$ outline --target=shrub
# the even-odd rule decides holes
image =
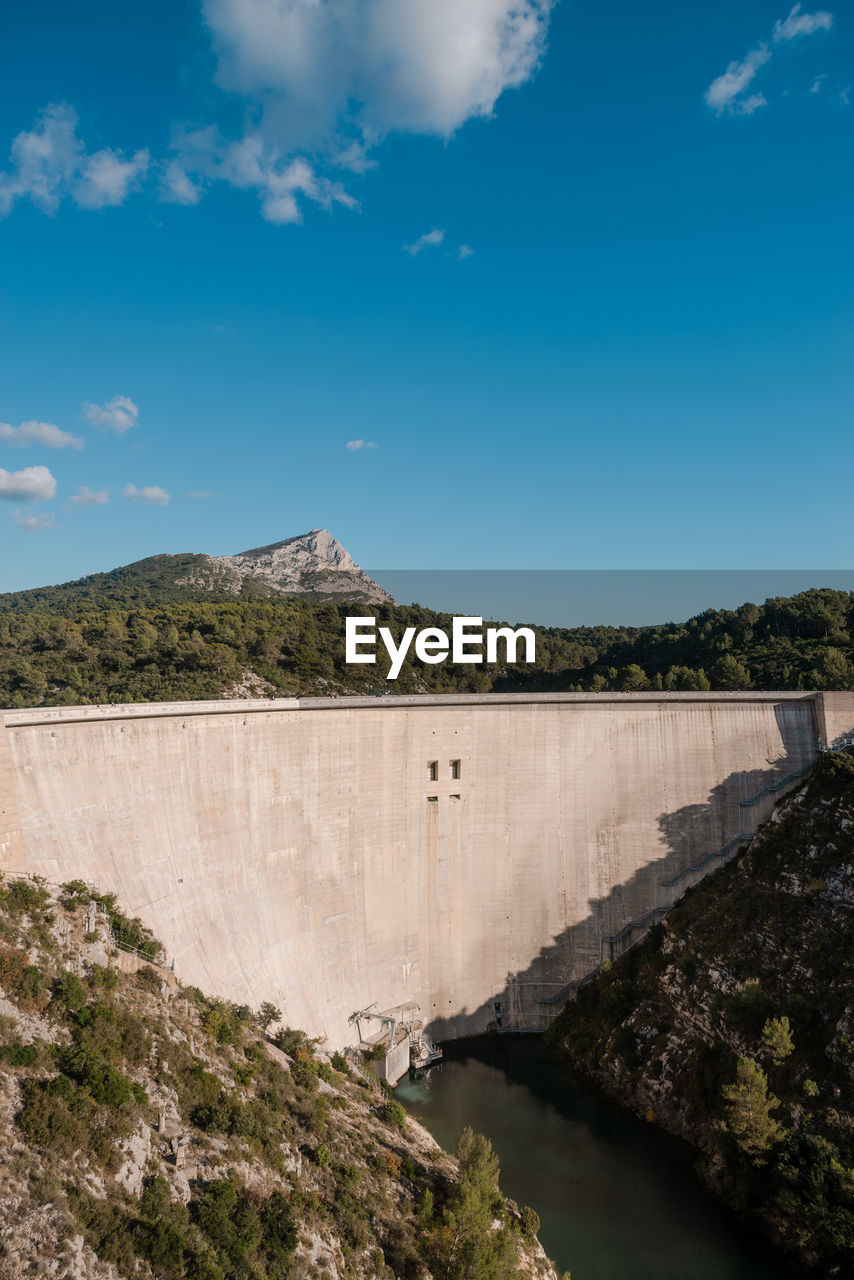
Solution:
[[[8,914],[15,917],[24,914],[33,915],[41,911],[50,900],[50,893],[41,887],[37,882],[22,879],[12,881],[10,885],[0,892],[0,904]]]
[[[62,971],[54,983],[54,999],[60,1006],[73,1013],[79,1010],[86,1004],[88,997],[87,989],[77,976],[67,971]]]
[[[535,1237],[538,1233],[540,1229],[540,1220],[539,1216],[534,1209],[526,1205],[521,1208],[521,1215],[522,1227],[524,1234],[530,1237]]]
[[[311,1057],[312,1045],[306,1034],[300,1030],[284,1027],[276,1033],[273,1042],[278,1048],[292,1058],[296,1056],[299,1050],[305,1050]]]
[[[406,1113],[402,1105],[394,1099],[387,1099],[382,1106],[380,1114],[384,1122],[391,1127],[401,1130],[405,1130],[406,1118]]]
[[[11,1067],[31,1066],[37,1059],[39,1052],[38,1046],[33,1044],[24,1045],[17,1041],[6,1046],[1,1050]]]
[[[92,895],[87,885],[81,880],[73,880],[65,884],[59,900],[64,909],[70,912],[75,912],[78,906],[87,906],[92,899]]]

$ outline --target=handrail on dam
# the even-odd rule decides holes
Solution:
[[[673,879],[660,881],[663,887],[673,887],[683,878],[692,873],[699,871],[715,859],[723,859],[725,855],[739,844],[748,843],[753,839],[753,833],[740,833],[721,848],[710,854],[699,862],[683,869]]]
[[[600,971],[602,965],[597,965],[595,968],[581,978],[573,980],[565,984],[555,993],[546,997],[538,997],[537,1003],[550,1005],[556,1003],[562,999],[572,991],[576,991],[581,989],[593,981]]]
[[[636,928],[642,927],[654,919],[666,913],[670,907],[657,906],[642,917],[630,922],[614,935],[605,935],[603,941],[611,945],[620,941]]]
[[[817,756],[800,769],[791,772],[774,783],[769,783],[752,797],[738,802],[741,807],[752,807],[761,799],[768,794],[775,793],[788,783],[807,774],[815,765],[817,761]]]

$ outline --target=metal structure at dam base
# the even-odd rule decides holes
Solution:
[[[353,1042],[353,1011],[418,1004],[430,1040],[498,1030],[542,1029],[599,964],[634,943],[686,889],[749,840],[783,793],[797,785],[823,749],[840,745],[854,730],[854,692],[476,695],[206,702],[0,711],[0,870],[61,881],[79,878],[112,892],[162,940],[180,981],[255,1008],[268,999],[282,1009],[285,1022],[340,1048]]]

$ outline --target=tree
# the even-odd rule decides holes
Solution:
[[[282,1018],[282,1014],[280,1009],[270,1002],[264,1001],[261,1005],[255,1017],[256,1024],[266,1031],[270,1025],[280,1022]]]
[[[712,679],[717,687],[724,690],[742,690],[749,689],[751,685],[751,679],[749,671],[731,654],[726,654],[717,661],[711,671]]]
[[[737,1064],[736,1082],[723,1086],[723,1095],[727,1105],[727,1128],[742,1149],[755,1158],[770,1147],[781,1136],[780,1127],[770,1113],[780,1102],[773,1094],[769,1094],[767,1078],[764,1072],[753,1059],[740,1057]]]
[[[794,1043],[791,1033],[789,1018],[785,1015],[779,1018],[770,1018],[765,1022],[762,1032],[762,1050],[770,1059],[775,1066],[779,1066],[790,1056],[794,1049]]]
[[[503,1205],[498,1188],[499,1162],[488,1139],[466,1127],[456,1149],[460,1167],[459,1178],[452,1191],[440,1225],[430,1233],[429,1242],[434,1259],[434,1274],[444,1280],[508,1280],[515,1274],[516,1252],[504,1219]],[[500,1223],[497,1229],[492,1225],[497,1217]]]

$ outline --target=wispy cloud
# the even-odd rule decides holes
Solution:
[[[751,115],[767,104],[767,98],[760,92],[750,94],[746,92],[753,82],[759,70],[771,60],[772,54],[767,43],[762,42],[742,60],[730,62],[725,72],[713,81],[704,95],[707,105],[718,114]],[[828,12],[803,13],[800,2],[792,8],[787,18],[776,22],[770,38],[774,45],[781,45],[832,27],[833,15]]]
[[[102,404],[86,402],[82,407],[83,415],[89,423],[103,430],[109,430],[121,435],[138,424],[139,408],[129,397],[117,394]]]
[[[467,244],[461,244],[458,249],[458,260],[464,260],[474,255],[474,252],[473,248]]]
[[[57,481],[47,467],[39,465],[28,467],[13,473],[0,467],[0,500],[9,500],[29,503],[52,499],[56,495]]]
[[[773,33],[773,39],[776,44],[790,41],[802,36],[807,36],[822,30],[830,30],[834,20],[833,14],[826,11],[818,11],[812,14],[802,13],[802,5],[799,3],[794,6],[785,20],[778,20],[775,25]]]
[[[175,145],[181,149],[166,168],[161,190],[162,201],[187,205],[197,203],[211,181],[224,181],[235,187],[255,192],[260,199],[262,217],[274,224],[299,223],[302,219],[302,202],[311,201],[328,210],[337,204],[354,209],[359,204],[339,182],[320,175],[315,167],[301,156],[291,156],[273,141],[257,132],[231,142],[224,140],[216,130],[204,130],[179,136]]]
[[[15,447],[27,447],[33,444],[55,449],[72,448],[78,451],[84,447],[84,440],[50,423],[30,419],[20,424],[17,428],[5,423],[0,423],[0,441]]]
[[[17,508],[13,514],[14,523],[20,528],[26,531],[33,531],[53,527],[55,523],[53,514],[38,516],[26,513]]]
[[[762,94],[755,94],[746,98],[742,96],[755,77],[759,69],[771,59],[771,53],[764,44],[750,52],[744,60],[731,62],[724,73],[715,79],[706,91],[705,98],[708,105],[719,114],[726,112],[734,112],[740,114],[751,114],[767,102]]]
[[[360,438],[346,442],[346,450],[355,451],[366,449],[376,450],[379,446],[376,442],[368,441]]]
[[[109,501],[109,489],[94,490],[85,485],[81,485],[75,494],[71,495],[68,500],[69,504],[78,507],[100,505],[106,505]]]
[[[411,244],[403,246],[403,250],[412,256],[420,254],[424,249],[432,247],[438,247],[443,244],[445,237],[445,231],[441,229],[434,229],[422,235],[415,241]]]
[[[215,496],[214,491],[189,491],[184,495],[186,499],[195,501],[209,499]]]
[[[148,505],[163,506],[168,505],[170,498],[169,492],[158,486],[147,486],[139,488],[132,484],[127,484],[122,493],[122,497],[128,502],[141,502]]]
[[[18,199],[29,199],[44,212],[54,215],[63,199],[70,198],[81,208],[95,209],[122,204],[130,192],[138,187],[149,166],[149,153],[144,148],[127,159],[122,152],[107,148],[88,154],[77,132],[77,114],[68,103],[57,103],[46,106],[30,130],[19,133],[13,140],[8,171],[0,174],[0,215],[8,213]]]

